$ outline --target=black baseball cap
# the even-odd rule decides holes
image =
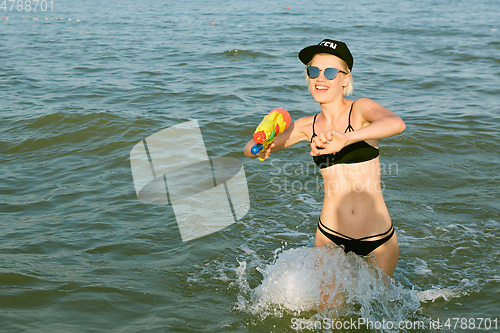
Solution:
[[[303,49],[299,52],[298,56],[302,63],[307,65],[313,58],[316,54],[321,53],[327,53],[336,56],[345,61],[348,66],[349,70],[352,70],[353,64],[353,57],[346,44],[342,42],[329,39],[325,39],[316,45],[309,46]]]

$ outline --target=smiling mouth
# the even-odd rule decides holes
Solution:
[[[315,86],[316,90],[328,90],[328,87],[324,86]]]

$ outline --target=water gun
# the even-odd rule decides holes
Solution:
[[[281,108],[278,108],[273,110],[267,115],[263,119],[254,132],[253,137],[255,144],[251,149],[251,154],[257,155],[261,150],[266,149],[273,142],[276,137],[280,134],[290,125],[291,119],[290,115],[286,110]],[[262,162],[265,159],[259,158]]]

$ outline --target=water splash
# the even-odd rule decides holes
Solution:
[[[383,273],[376,263],[374,257],[363,258],[351,253],[346,255],[340,247],[326,247],[289,249],[276,255],[274,262],[261,269],[257,269],[263,276],[262,283],[252,290],[247,282],[246,262],[242,261],[236,270],[240,292],[235,308],[264,318],[270,315],[280,317],[286,314],[299,315],[303,313],[311,314],[317,318],[350,317],[366,318],[373,321],[391,320],[396,321],[403,321],[419,317],[420,301],[416,291],[405,289]]]

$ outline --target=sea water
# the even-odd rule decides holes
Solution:
[[[195,332],[396,331],[387,327],[327,328],[331,324],[361,320],[426,323],[425,330],[403,328],[398,331],[435,331],[430,323],[468,320],[462,332],[477,331],[480,317],[494,321],[500,311],[499,193],[498,186],[500,47],[497,1],[370,1],[328,2],[210,1],[53,1],[53,10],[42,10],[0,1],[0,170],[0,321],[3,331],[70,332]],[[400,258],[393,279],[386,279],[373,262],[330,248],[314,249],[314,236],[322,200],[321,176],[310,158],[306,142],[277,153],[265,162],[245,158],[241,152],[261,118],[275,107],[285,108],[294,119],[321,112],[308,93],[297,52],[305,46],[319,43],[324,37],[346,41],[354,56],[354,100],[367,96],[400,115],[408,127],[402,134],[380,141],[383,192],[400,244]],[[164,129],[197,119],[208,157],[232,157],[243,162],[251,207],[242,219],[216,233],[183,243],[172,206],[147,204],[137,199],[129,153],[138,142]],[[452,324],[438,331],[456,332]]]

